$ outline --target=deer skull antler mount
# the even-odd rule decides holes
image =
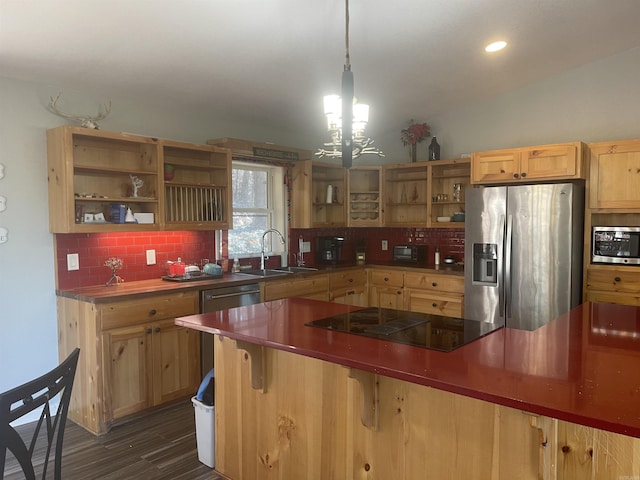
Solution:
[[[63,118],[79,122],[82,127],[93,129],[100,129],[99,125],[97,122],[107,117],[111,109],[111,101],[100,106],[98,115],[94,116],[89,116],[71,115],[60,111],[56,106],[57,102],[61,95],[61,92],[55,98],[50,96],[50,101],[48,106],[48,110],[57,115]]]

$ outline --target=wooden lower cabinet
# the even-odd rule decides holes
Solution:
[[[450,317],[462,317],[463,309],[464,277],[446,274],[407,272],[404,276],[404,310],[440,315]]]
[[[198,386],[200,374],[199,355],[194,355],[199,349],[199,335],[192,330],[176,326],[172,318],[160,322],[136,325],[109,330],[103,333],[103,346],[107,360],[105,364],[105,383],[111,387],[108,398],[111,404],[109,409],[112,413],[112,418],[117,419],[135,412],[194,394]]]
[[[216,470],[232,480],[277,479],[383,479],[406,480],[424,479],[561,480],[618,480],[640,476],[640,440],[525,412],[480,400],[357,370],[284,351],[262,348],[261,352],[268,367],[264,391],[251,388],[251,359],[232,339],[215,336],[216,383],[216,439],[215,460]],[[362,419],[371,420],[366,384],[376,386],[377,408],[374,425],[366,426]]]
[[[404,303],[404,292],[403,288],[404,280],[404,275],[403,271],[373,268],[368,271],[369,287],[369,306],[376,307],[402,310]]]
[[[92,303],[58,296],[59,357],[64,359],[73,348],[80,347],[81,352],[73,390],[69,418],[95,434],[106,433],[115,419],[180,398],[188,397],[197,391],[200,381],[200,344],[198,332],[174,325],[174,317],[199,313],[198,291],[164,294],[107,303]]]
[[[305,277],[286,278],[281,280],[271,280],[262,283],[261,292],[261,297],[264,302],[285,298],[294,297],[298,297],[328,301],[329,297],[329,279],[327,274],[311,274]]]
[[[336,272],[329,274],[329,301],[356,306],[368,307],[367,281],[366,272],[363,268],[358,268],[351,270]]]
[[[595,302],[611,303],[640,306],[640,272],[637,267],[619,266],[611,266],[599,265],[597,266],[589,266],[587,271],[585,300]]]

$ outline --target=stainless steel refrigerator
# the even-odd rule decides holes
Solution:
[[[465,193],[465,285],[464,314],[465,318],[497,323],[513,328],[533,330],[543,325],[581,303],[583,230],[584,210],[584,186],[580,183],[469,188]]]

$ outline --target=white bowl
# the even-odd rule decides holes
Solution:
[[[451,217],[447,216],[439,216],[441,217],[437,217],[437,222],[449,222],[451,221]]]

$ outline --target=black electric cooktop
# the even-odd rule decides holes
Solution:
[[[304,325],[343,332],[425,348],[447,352],[469,343],[502,327],[491,323],[415,312],[402,311],[375,307],[371,307],[306,323]]]

